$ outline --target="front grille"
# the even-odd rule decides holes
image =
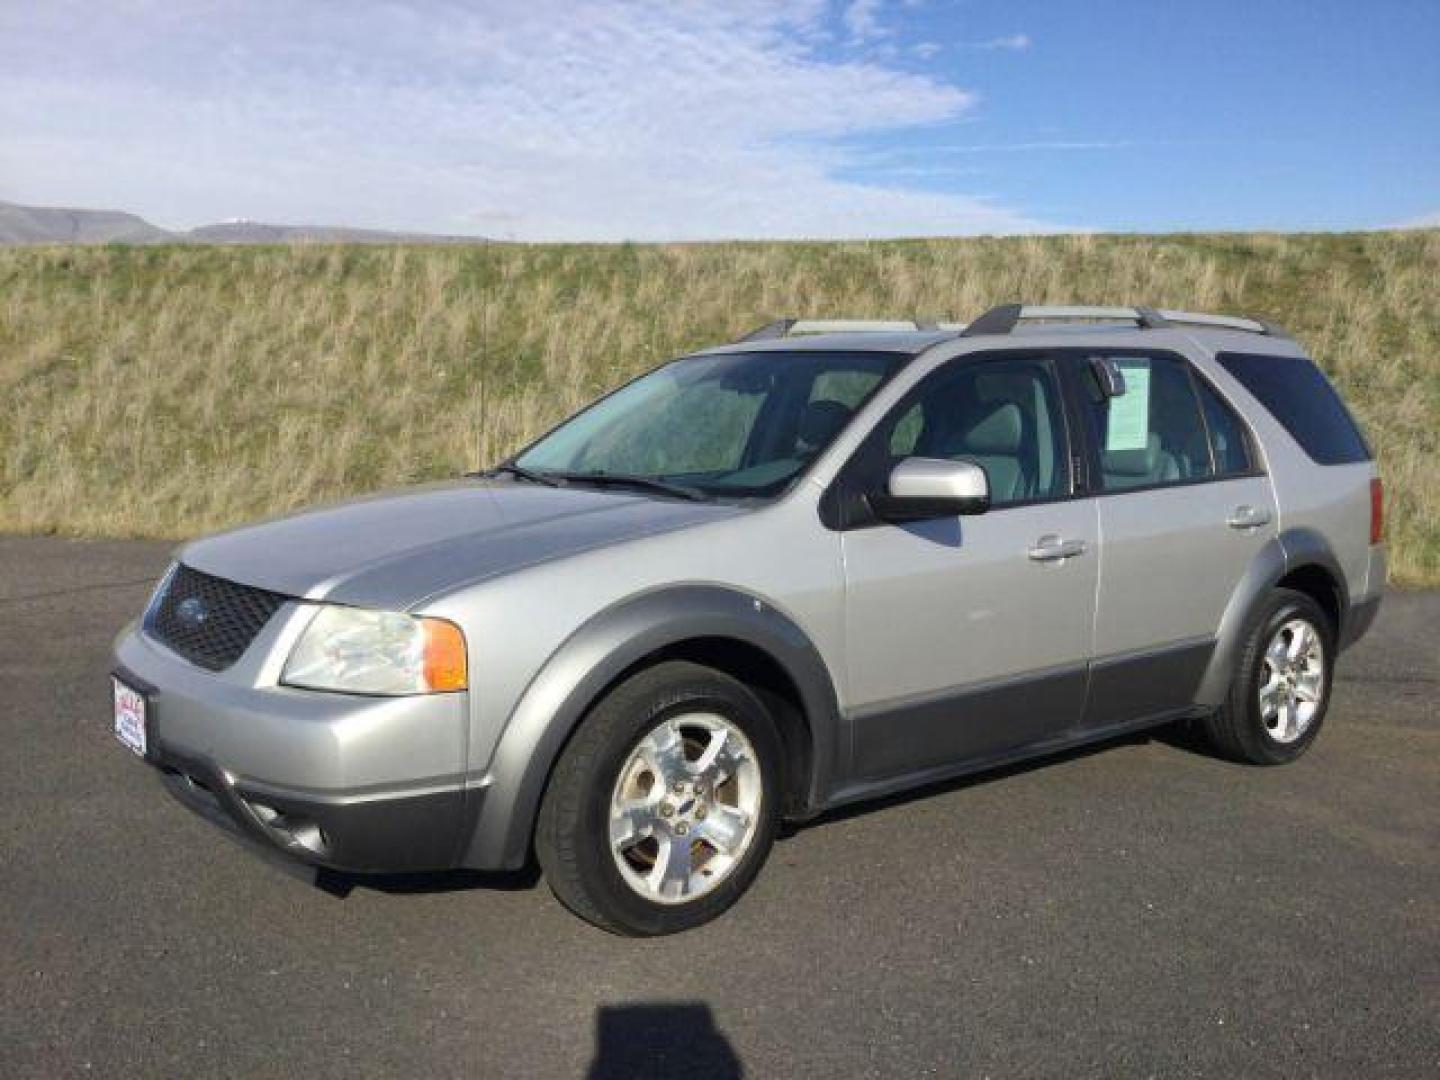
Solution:
[[[235,663],[288,596],[214,577],[178,564],[163,591],[146,615],[145,628],[150,635],[192,662],[211,671],[221,671]]]

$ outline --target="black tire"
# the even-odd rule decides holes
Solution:
[[[723,673],[687,661],[667,661],[641,671],[610,691],[589,713],[563,751],[552,774],[538,815],[535,843],[537,857],[552,892],[573,913],[607,931],[628,936],[657,936],[682,931],[712,920],[734,904],[753,881],[767,857],[777,831],[781,798],[781,742],[768,711],[746,686]],[[750,742],[761,776],[761,800],[755,834],[724,880],[691,901],[665,904],[646,898],[626,882],[611,853],[609,841],[610,800],[623,765],[639,741],[667,717],[695,711],[714,712],[739,728]]]
[[[1250,622],[1226,703],[1202,722],[1203,731],[1211,745],[1226,758],[1258,766],[1274,766],[1288,763],[1302,756],[1319,735],[1330,701],[1336,655],[1336,630],[1326,612],[1308,595],[1288,589],[1274,589]],[[1306,620],[1319,636],[1323,651],[1324,670],[1318,707],[1305,730],[1292,742],[1277,740],[1263,719],[1258,694],[1265,675],[1265,650],[1284,624],[1296,619]]]

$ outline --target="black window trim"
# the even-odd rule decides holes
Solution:
[[[1054,351],[1074,358],[1064,365],[1070,378],[1075,382],[1077,396],[1087,392],[1083,384],[1085,373],[1083,361],[1092,358],[1165,358],[1175,360],[1188,372],[1207,443],[1212,469],[1212,475],[1107,490],[1098,483],[1092,483],[1088,496],[1105,498],[1263,477],[1267,474],[1256,451],[1256,440],[1242,412],[1199,371],[1191,358],[1174,349],[1130,346],[1118,347],[1093,346],[1084,348],[1067,347]],[[1244,472],[1217,474],[1213,444],[1196,380],[1204,380],[1239,419],[1247,445],[1250,468]],[[1089,420],[1081,415],[1079,424],[1089,476],[1093,480],[1101,476],[1101,453]],[[1083,411],[1083,396],[1076,401]]]

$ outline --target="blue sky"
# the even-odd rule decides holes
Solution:
[[[1299,0],[1102,2],[941,0],[473,0],[311,0],[121,0],[30,5],[0,0],[0,199],[38,204],[121,207],[174,227],[240,216],[285,223],[342,224],[528,239],[682,239],[931,235],[1072,230],[1351,229],[1440,222],[1440,0]]]
[[[919,5],[905,14],[903,40],[1011,42],[1024,48],[947,48],[927,63],[929,73],[976,91],[981,100],[943,140],[930,129],[876,136],[869,145],[916,167],[973,166],[972,175],[911,177],[911,181],[989,191],[1043,219],[1122,229],[1375,228],[1440,212],[1440,3],[1435,0],[1235,0],[1071,3],[1017,2]],[[1034,149],[939,151],[943,144],[978,147],[1030,146]]]

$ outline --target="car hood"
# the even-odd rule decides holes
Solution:
[[[690,502],[615,489],[555,488],[504,481],[467,480],[402,489],[251,525],[191,542],[178,555],[185,564],[208,574],[294,596],[398,610],[459,586],[609,544],[680,529],[743,512],[733,505]]]

